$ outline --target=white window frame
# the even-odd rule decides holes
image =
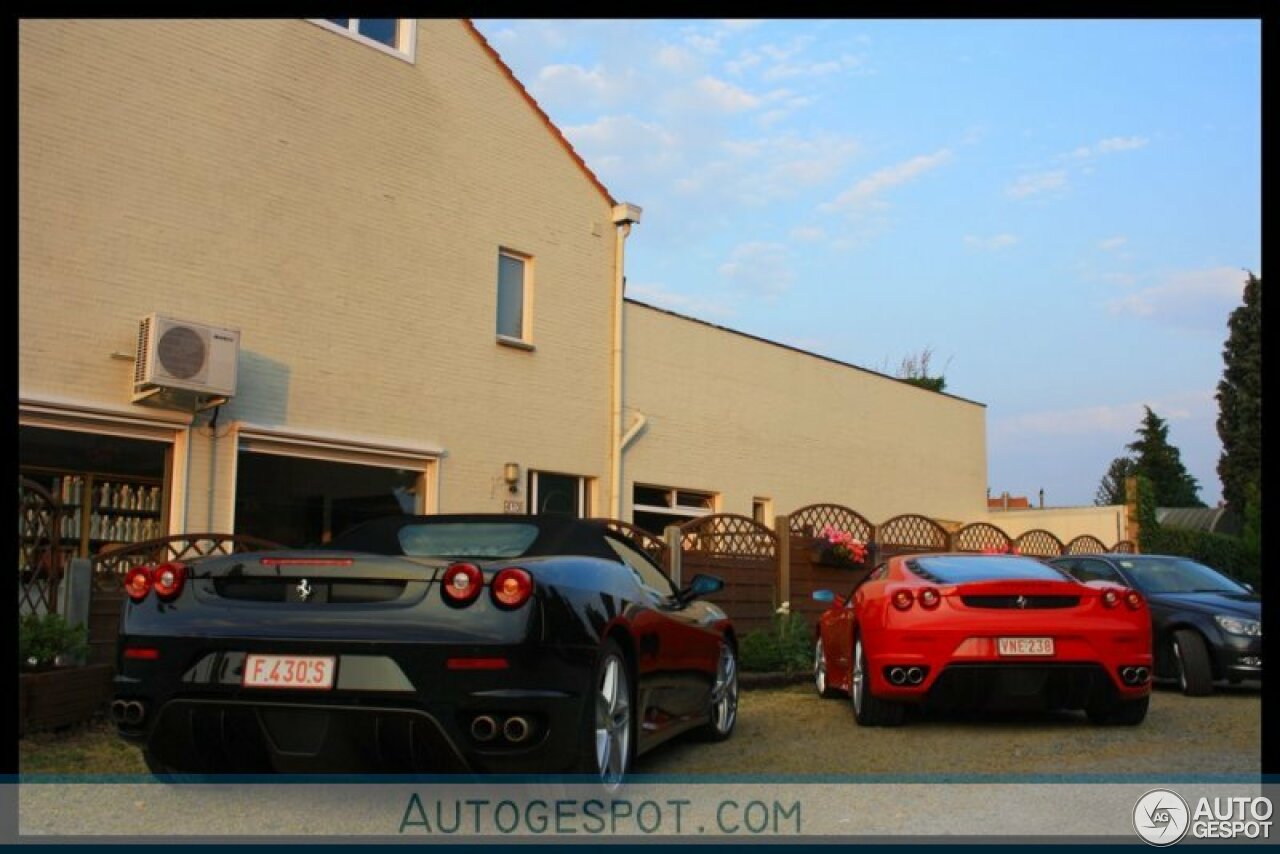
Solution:
[[[417,19],[407,18],[397,18],[397,43],[394,48],[358,32],[358,18],[348,20],[348,27],[343,27],[328,20],[311,18],[306,20],[332,32],[337,33],[393,57],[412,64],[416,62],[416,47]]]
[[[346,439],[325,434],[284,431],[238,421],[233,428],[233,454],[242,451],[375,467],[416,470],[420,473],[416,512],[420,514],[433,514],[439,512],[439,465],[444,453],[443,449],[432,447],[412,447],[388,444],[378,441]],[[238,464],[232,468],[233,483],[228,498],[233,521],[238,485]]]
[[[632,507],[633,519],[636,511],[686,517],[691,519],[714,514],[719,506],[719,494],[707,490],[672,487],[641,483],[634,483],[632,487],[632,494],[634,500],[635,489],[641,488],[665,491],[668,495],[670,505],[659,505],[637,504],[633,501]],[[710,498],[711,507],[707,508],[676,504],[679,492],[699,493]]]
[[[503,256],[521,262],[522,267],[520,333],[519,337],[514,337],[497,332],[496,337],[498,343],[526,350],[534,350],[532,331],[532,314],[534,267],[534,260],[531,255],[504,247],[498,247],[499,262]],[[500,276],[495,282],[495,310],[494,314],[495,330],[497,323],[497,301],[500,297]]]
[[[580,509],[578,518],[590,518],[592,514],[591,500],[592,494],[591,483],[594,479],[587,476],[563,472],[531,470],[529,472],[529,503],[528,512],[532,515],[540,515],[538,511],[539,491],[538,487],[539,475],[543,474],[574,478],[578,481],[578,504]]]

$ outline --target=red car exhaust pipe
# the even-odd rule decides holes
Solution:
[[[1149,675],[1149,670],[1145,667],[1139,667],[1135,669],[1135,678],[1137,683],[1142,684],[1148,681]]]
[[[921,668],[917,667],[910,667],[906,673],[906,680],[908,684],[917,685],[921,683],[923,678],[923,672]]]
[[[1135,669],[1132,667],[1124,667],[1121,671],[1122,680],[1127,684],[1131,685],[1135,683],[1136,679],[1135,674]]]
[[[895,685],[902,685],[906,680],[906,671],[900,667],[895,667],[890,669],[889,674],[889,681]]]

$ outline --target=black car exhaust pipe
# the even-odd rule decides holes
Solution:
[[[122,705],[119,720],[127,724],[137,724],[142,721],[145,713],[145,709],[142,703],[137,701],[119,701]],[[113,703],[113,713],[115,711]]]
[[[528,720],[520,716],[513,716],[506,720],[503,727],[503,733],[506,739],[512,743],[518,744],[528,739],[531,734],[531,728]]]
[[[906,680],[909,684],[914,685],[920,684],[923,678],[923,672],[921,668],[917,667],[910,667],[906,673]]]
[[[906,679],[906,671],[900,667],[894,667],[889,672],[889,681],[895,685],[902,685]]]
[[[472,722],[470,730],[473,738],[480,742],[487,742],[495,738],[498,732],[498,725],[493,717],[486,715],[479,715]]]
[[[117,723],[122,723],[125,719],[125,710],[128,704],[122,700],[115,700],[111,705],[111,716],[113,721]]]

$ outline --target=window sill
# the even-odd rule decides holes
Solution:
[[[497,335],[496,340],[498,344],[515,349],[533,352],[536,350],[535,346],[531,343],[527,341],[502,335]]]

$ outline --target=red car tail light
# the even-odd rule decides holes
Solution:
[[[464,606],[474,601],[479,595],[483,586],[483,577],[479,568],[474,565],[466,563],[457,563],[450,566],[446,569],[442,578],[442,592],[445,600],[455,605]]]
[[[186,572],[186,568],[182,563],[171,562],[160,565],[151,572],[151,581],[157,596],[163,600],[171,600],[177,597],[183,588]]]
[[[521,568],[511,567],[502,570],[496,575],[491,584],[491,594],[495,602],[500,606],[506,608],[516,608],[523,604],[530,598],[533,588],[533,582],[529,573]]]
[[[133,566],[126,574],[124,580],[124,588],[130,599],[135,602],[141,602],[151,590],[152,584],[151,572],[146,566]]]
[[[1113,608],[1119,604],[1120,598],[1117,592],[1112,589],[1108,589],[1102,592],[1101,598],[1103,605],[1107,608]]]
[[[892,597],[892,602],[895,608],[902,611],[909,610],[913,602],[914,597],[910,590],[901,589],[895,592]]]
[[[1124,599],[1125,603],[1130,610],[1138,610],[1141,606],[1143,601],[1141,596],[1137,591],[1130,590],[1125,594]]]
[[[926,588],[918,594],[917,599],[922,608],[930,610],[936,609],[940,603],[940,595],[937,590],[930,588]]]

